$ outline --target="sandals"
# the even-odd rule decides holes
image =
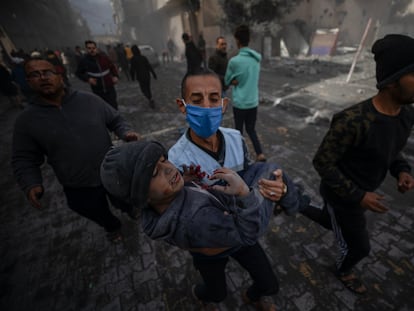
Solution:
[[[338,272],[337,277],[342,283],[346,288],[355,293],[361,295],[365,294],[367,292],[367,288],[365,286],[354,272],[350,272],[348,273],[339,273]]]

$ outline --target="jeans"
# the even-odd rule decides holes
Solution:
[[[243,134],[243,127],[245,124],[246,131],[250,138],[252,142],[255,151],[257,155],[262,154],[262,150],[255,128],[256,121],[257,115],[257,107],[249,109],[240,109],[233,107],[233,111],[235,126],[236,129],[240,131],[241,134]]]

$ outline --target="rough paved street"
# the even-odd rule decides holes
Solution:
[[[14,311],[27,310],[68,310],[140,311],[165,310],[174,311],[199,310],[199,306],[190,294],[191,286],[199,279],[193,268],[190,255],[163,242],[152,241],[142,233],[139,221],[134,221],[116,211],[123,223],[124,241],[116,246],[107,242],[103,230],[96,225],[78,216],[68,209],[60,186],[49,168],[44,166],[45,195],[42,200],[46,207],[42,212],[30,207],[23,194],[15,184],[10,167],[10,149],[13,123],[19,111],[0,97],[0,118],[1,130],[0,166],[2,174],[0,178],[0,310]],[[414,191],[403,196],[396,191],[395,180],[389,177],[381,188],[390,207],[390,212],[384,215],[368,213],[372,247],[371,255],[357,266],[369,288],[367,296],[359,297],[346,290],[330,271],[336,252],[332,234],[300,215],[294,216],[279,215],[271,221],[268,232],[261,240],[279,277],[281,288],[275,299],[278,310],[305,311],[391,310],[414,311]],[[329,124],[328,120],[333,112],[367,97],[375,93],[372,68],[370,64],[360,66],[350,84],[343,83],[352,58],[347,57],[345,64],[305,61],[265,65],[261,77],[261,94],[263,102],[259,110],[257,130],[269,161],[277,161],[292,178],[302,182],[314,199],[318,201],[318,177],[311,164],[312,158]],[[147,139],[157,139],[169,148],[178,138],[180,130],[185,127],[184,116],[178,112],[174,99],[179,96],[181,79],[184,73],[185,64],[176,63],[156,69],[158,77],[152,87],[157,109],[152,110],[142,95],[136,82],[121,81],[117,88],[121,113]],[[240,292],[250,283],[249,276],[231,261],[228,267],[228,297],[220,306],[221,310],[254,310],[241,303]],[[412,135],[406,150],[410,163],[414,167],[414,135]],[[225,115],[224,126],[233,127],[231,108]],[[89,90],[85,84],[72,78],[74,87]]]

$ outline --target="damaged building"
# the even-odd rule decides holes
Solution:
[[[253,37],[252,46],[262,52],[265,58],[276,56],[286,56],[309,55],[315,53],[334,55],[338,46],[345,46],[354,47],[358,45],[370,19],[371,20],[367,42],[372,42],[374,38],[390,32],[410,34],[414,33],[412,19],[414,7],[413,1],[396,0],[391,2],[387,0],[369,1],[353,0],[301,0],[296,6],[274,23],[274,28],[270,35],[256,33]],[[172,0],[147,0],[143,1],[125,0],[112,0],[122,39],[126,41],[137,41],[152,45],[158,50],[165,49],[165,43],[169,38],[173,38],[182,53],[183,49],[181,42],[181,32],[189,32],[196,40],[201,31],[207,43],[207,53],[211,53],[214,49],[216,36],[222,35],[226,37],[231,49],[235,49],[231,31],[225,21],[223,6],[224,0],[196,1]]]
[[[19,0],[13,1],[2,1],[0,5],[0,36],[1,48],[5,50],[9,53],[12,49],[21,49],[28,51],[35,49],[52,48],[60,48],[68,46],[74,46],[91,36],[86,22],[82,17],[79,12],[74,11],[67,0],[52,1],[40,0],[42,1]]]

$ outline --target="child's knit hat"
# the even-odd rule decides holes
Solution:
[[[159,143],[155,141],[139,141],[126,143],[116,147],[112,147],[107,153],[101,165],[100,173],[103,185],[110,194],[138,208],[146,208],[149,186],[155,166],[161,156],[167,157],[167,153],[164,147]]]

